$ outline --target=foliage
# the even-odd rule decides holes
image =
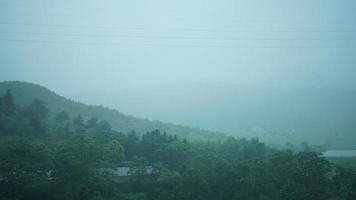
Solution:
[[[60,123],[63,122],[68,121],[70,118],[66,112],[65,111],[61,111],[61,112],[57,114],[55,118],[56,122]]]
[[[332,164],[318,153],[305,150],[299,152],[283,151],[270,148],[256,138],[249,140],[230,137],[220,141],[188,141],[159,130],[148,131],[140,137],[133,130],[125,134],[113,130],[109,122],[92,117],[85,121],[81,114],[71,120],[64,110],[52,117],[48,116],[46,104],[40,100],[35,100],[26,108],[11,103],[11,90],[7,92],[0,100],[0,199],[68,199],[79,200],[84,199],[169,200],[240,200],[309,200],[356,199],[356,173],[354,169]],[[121,168],[130,170],[121,174],[116,171]]]
[[[137,135],[141,137],[145,132],[157,129],[165,132],[192,140],[197,140],[195,139],[203,140],[207,138],[217,140],[225,136],[223,133],[208,131],[197,128],[193,128],[156,121],[152,121],[145,119],[141,119],[126,115],[118,111],[101,106],[91,106],[65,98],[57,94],[42,86],[35,84],[26,82],[14,81],[5,81],[0,83],[0,94],[6,94],[7,90],[10,89],[15,102],[18,106],[25,107],[31,104],[32,101],[36,99],[40,99],[45,102],[48,109],[48,115],[52,117],[64,110],[72,120],[80,114],[84,121],[85,121],[91,118],[106,120],[114,130],[126,133],[135,129]],[[84,129],[80,129],[77,131],[81,131]]]
[[[35,134],[41,136],[46,132],[46,128],[44,123],[48,113],[48,109],[45,107],[44,102],[38,99],[34,99],[28,108],[27,107],[26,113],[29,119],[31,125]]]

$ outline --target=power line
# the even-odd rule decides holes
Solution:
[[[85,37],[89,38],[94,37],[99,37],[106,38],[104,37],[117,38],[132,38],[155,39],[192,39],[197,40],[195,39],[202,40],[260,40],[265,41],[263,40],[280,41],[304,41],[302,40],[309,41],[329,41],[327,40],[334,41],[349,41],[356,40],[356,38],[239,38],[233,37],[229,38],[219,37],[204,37],[182,36],[156,36],[134,35],[129,35],[107,34],[87,34],[65,33],[55,33],[33,32],[11,32],[1,31],[0,34],[11,34],[34,35],[56,36],[67,37]]]
[[[61,24],[29,23],[20,23],[4,22],[0,22],[1,25],[21,25],[26,26],[47,27],[51,27],[70,28],[74,28],[79,29],[77,28],[96,29],[115,29],[132,30],[153,31],[161,30],[162,31],[186,31],[207,32],[306,32],[310,33],[312,32],[319,33],[323,32],[338,33],[356,33],[356,30],[263,30],[231,29],[219,29],[221,30],[214,29],[210,29],[188,28],[163,28],[165,29],[160,28],[138,27],[128,27],[112,26],[90,25],[77,25]]]
[[[15,42],[31,43],[48,44],[72,45],[89,45],[112,46],[110,45],[119,46],[150,46],[173,47],[196,47],[201,48],[199,47],[210,48],[238,48],[245,49],[243,48],[250,49],[267,49],[271,48],[284,49],[282,48],[291,49],[303,49],[307,48],[312,49],[327,49],[334,48],[349,49],[356,48],[355,46],[249,46],[227,45],[215,45],[195,44],[197,45],[191,44],[168,44],[146,43],[116,43],[112,42],[108,43],[98,42],[76,42],[62,41],[36,40],[32,40],[10,39],[4,39],[0,38],[0,41]]]

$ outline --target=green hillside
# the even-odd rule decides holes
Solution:
[[[142,134],[148,131],[158,129],[165,132],[192,140],[197,139],[209,139],[211,140],[224,138],[224,134],[217,132],[206,131],[198,128],[194,128],[157,121],[151,121],[147,119],[142,119],[127,115],[124,114],[116,110],[100,106],[87,105],[82,103],[73,101],[57,94],[50,90],[40,85],[26,82],[14,81],[6,81],[4,82],[0,82],[0,93],[1,95],[5,93],[7,89],[10,89],[16,102],[15,103],[22,106],[27,106],[36,98],[40,99],[44,101],[49,110],[49,114],[52,116],[64,110],[72,117],[81,114],[85,120],[91,117],[94,117],[109,121],[115,130],[123,132],[128,132],[134,129],[138,134]]]
[[[16,104],[12,93],[8,90],[0,99],[0,200],[63,200],[171,200],[228,200],[232,199],[239,200],[287,200],[318,200],[355,199],[356,173],[352,166],[352,162],[343,162],[332,163],[318,153],[306,148],[299,151],[281,150],[268,147],[257,139],[238,139],[230,137],[217,141],[190,141],[156,130],[148,132],[139,137],[133,132],[125,134],[113,130],[107,121],[100,119],[91,119],[86,122],[79,116],[71,120],[66,112],[60,112],[54,119],[49,116],[48,110],[44,102],[38,99],[33,100],[29,106],[24,107]]]
[[[315,144],[330,145],[336,148],[356,148],[356,133],[356,90],[313,88],[264,88],[212,82],[192,83],[179,82],[175,83],[148,86],[143,88],[121,90],[116,92],[91,92],[73,95],[74,99],[96,104],[100,103],[114,108],[118,108],[123,112],[139,116],[198,127],[209,130],[221,131],[227,134],[239,137],[257,137],[264,142],[282,144],[287,142],[298,143],[305,141]],[[181,112],[186,109],[190,112]]]

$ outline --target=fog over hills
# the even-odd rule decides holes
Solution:
[[[205,82],[195,83],[184,82],[155,85],[136,89],[120,90],[113,92],[84,92],[71,95],[72,98],[95,104],[102,104],[138,116],[167,121],[187,125],[200,127],[205,129],[222,131],[236,136],[259,137],[265,141],[279,143],[308,141],[312,143],[338,145],[343,144],[354,145],[356,125],[356,91],[345,89],[308,88],[300,89],[291,89],[252,87],[221,83]]]
[[[135,116],[224,132],[239,136],[258,136],[267,141],[282,143],[289,141],[305,141],[322,144],[334,143],[352,146],[356,133],[355,124],[356,56],[356,22],[355,2],[347,0],[342,1],[274,0],[261,2],[257,0],[241,1],[226,0],[218,1],[191,1],[187,0],[173,1],[156,0],[151,2],[110,0],[104,2],[98,1],[18,1],[2,0],[0,4],[1,27],[0,66],[0,81],[17,80],[37,83],[67,97],[94,104],[107,106]]]
[[[356,200],[356,0],[139,0],[0,0],[0,200],[115,200]]]
[[[177,125],[170,123],[166,123],[155,120],[151,120],[134,117],[104,106],[93,106],[71,100],[59,95],[45,87],[35,84],[26,82],[14,81],[7,81],[3,82],[0,82],[0,94],[5,94],[7,90],[10,90],[14,97],[16,104],[23,106],[27,106],[35,99],[39,99],[43,101],[48,108],[52,119],[58,112],[65,111],[73,118],[80,115],[86,120],[93,117],[109,121],[110,123],[116,131],[120,131],[124,133],[130,132],[134,130],[140,135],[141,135],[149,131],[156,130],[167,132],[172,135],[177,135],[192,140],[196,139],[207,140],[205,139],[214,140],[221,139],[225,137],[224,133],[208,131],[197,128],[192,128],[187,126]]]

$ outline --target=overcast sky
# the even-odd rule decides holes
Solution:
[[[114,90],[173,82],[223,82],[259,86],[356,88],[356,1],[350,0],[149,0],[0,0],[0,80],[23,80],[41,84],[63,94],[94,90]]]

